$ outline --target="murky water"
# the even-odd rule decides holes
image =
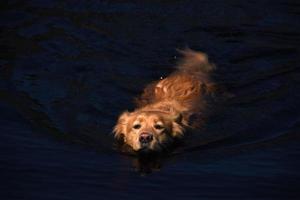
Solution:
[[[300,4],[295,1],[195,1],[117,1],[53,1],[31,0],[27,1],[9,1],[2,3],[0,22],[1,29],[0,78],[0,149],[1,199],[118,199],[122,198],[139,199],[178,199],[223,198],[298,199],[300,195],[300,160],[300,117],[300,69],[299,65],[300,27]],[[133,109],[132,98],[140,93],[146,84],[170,73],[178,57],[176,49],[186,47],[206,52],[218,67],[214,79],[231,94],[229,99],[220,104],[203,129],[196,131],[186,143],[172,154],[164,157],[140,160],[117,152],[113,147],[111,131],[118,115],[125,109]]]

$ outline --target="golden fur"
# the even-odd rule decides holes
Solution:
[[[214,65],[209,62],[207,57],[204,53],[198,52],[188,49],[181,51],[183,58],[177,65],[177,70],[167,77],[151,84],[146,87],[141,97],[136,99],[137,108],[132,112],[127,111],[121,114],[113,131],[116,138],[123,137],[125,143],[132,147],[136,151],[143,149],[157,151],[163,150],[172,144],[175,139],[183,136],[186,127],[197,126],[197,122],[191,125],[191,118],[197,116],[203,112],[206,106],[205,97],[214,90],[215,84],[211,81],[210,76],[211,72],[215,69]],[[153,139],[146,146],[141,145],[139,138],[145,133],[153,135]]]

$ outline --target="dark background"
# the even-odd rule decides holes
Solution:
[[[124,0],[90,1],[77,0],[61,1],[40,0],[18,1],[1,1],[0,28],[0,150],[0,199],[7,199],[186,199],[226,198],[231,199],[300,199],[300,193],[300,138],[299,134],[300,126],[300,85],[299,51],[300,37],[300,2],[288,0],[237,1],[188,0],[160,1],[152,0],[128,1]],[[175,49],[187,47],[206,52],[218,67],[215,77],[216,81],[232,95],[209,120],[205,129],[197,132],[195,138],[180,151],[159,163],[160,167],[151,167],[152,173],[144,176],[139,161],[132,157],[121,154],[113,149],[111,130],[119,114],[124,110],[133,108],[132,98],[140,93],[146,84],[170,73],[179,56]]]

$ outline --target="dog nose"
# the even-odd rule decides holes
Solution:
[[[144,144],[151,142],[153,139],[153,135],[150,133],[142,133],[139,138],[139,141]]]

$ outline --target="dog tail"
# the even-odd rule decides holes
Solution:
[[[190,50],[192,49],[187,48],[183,50],[178,50],[183,56],[184,57],[180,60],[179,61],[177,65],[178,70],[188,74],[194,75],[201,75],[208,74],[216,69],[216,66],[212,63],[210,63],[206,54],[201,52]]]

